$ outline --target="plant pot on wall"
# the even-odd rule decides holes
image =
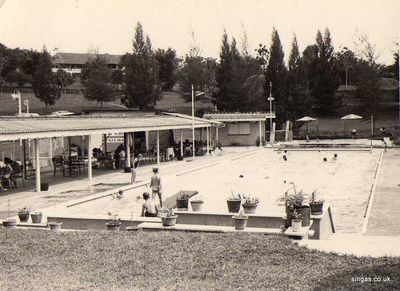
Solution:
[[[258,204],[242,204],[244,211],[247,214],[254,214],[256,211],[256,207],[257,209]]]
[[[19,212],[18,215],[20,222],[28,222],[30,213],[28,212]]]
[[[164,226],[174,226],[176,223],[178,216],[179,215],[173,215],[171,216],[161,217],[163,227]]]
[[[55,232],[60,231],[62,223],[63,222],[48,222],[48,226],[50,227],[50,230]]]
[[[106,222],[105,224],[107,228],[107,230],[112,231],[119,231],[120,229],[121,223],[119,222],[120,223],[116,223]]]
[[[32,222],[33,223],[41,223],[42,217],[42,213],[40,212],[34,212],[30,214]]]
[[[177,209],[182,210],[188,210],[189,200],[189,198],[180,198],[176,199],[176,201]]]
[[[311,214],[314,215],[319,215],[323,214],[323,203],[325,202],[310,202]]]
[[[193,200],[192,202],[191,200],[191,205],[192,209],[194,212],[198,212],[202,210],[202,207],[204,202],[200,200]]]
[[[232,216],[232,217],[234,220],[234,225],[236,230],[244,230],[247,225],[247,223],[248,217],[242,217]]]
[[[295,232],[300,232],[301,230],[302,223],[302,219],[293,219],[292,222],[292,231]]]
[[[239,200],[228,199],[227,201],[228,211],[231,213],[235,213],[239,212],[241,204],[241,202],[243,201]]]
[[[15,219],[7,219],[3,220],[3,227],[8,228],[16,228],[17,224],[17,220]]]

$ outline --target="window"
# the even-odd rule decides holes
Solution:
[[[229,123],[228,126],[228,135],[249,135],[250,133],[250,123],[246,122],[243,122],[239,123]]]

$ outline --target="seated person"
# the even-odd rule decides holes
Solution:
[[[4,158],[5,167],[9,168],[10,170],[9,174],[4,175],[4,177],[8,177],[5,175],[10,175],[11,180],[13,183],[15,188],[17,187],[15,177],[17,175],[22,171],[19,163],[10,159],[11,158],[5,157],[7,158]]]
[[[155,205],[154,199],[150,198],[150,194],[148,192],[144,192],[146,193],[143,193],[143,198],[145,201],[142,205],[142,211],[141,216],[144,217],[157,217],[157,209]]]

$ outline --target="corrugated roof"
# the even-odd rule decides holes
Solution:
[[[86,63],[89,59],[95,57],[95,55],[94,54],[72,53],[58,53],[52,57],[52,62],[55,64],[77,64],[82,65]],[[111,64],[115,65],[119,64],[120,60],[122,56],[120,55],[102,54],[98,55],[104,58],[107,64]]]
[[[157,115],[149,113],[142,116],[82,116],[56,117],[42,117],[30,118],[4,117],[0,118],[0,140],[13,140],[31,138],[41,138],[61,136],[68,136],[89,134],[114,133],[129,132],[150,130],[161,130],[187,128],[192,128],[192,119],[168,115]],[[212,126],[209,121],[202,119],[195,119],[195,127],[201,127]]]
[[[268,118],[270,118],[270,114],[266,112],[259,112],[243,113],[235,112],[233,113],[208,113],[203,115],[204,120],[205,119],[221,121],[233,121],[252,120],[264,120]],[[272,116],[272,118],[275,118],[275,114],[273,111]]]

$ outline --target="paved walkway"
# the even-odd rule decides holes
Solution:
[[[399,225],[400,217],[400,149],[389,149],[384,154],[381,166],[371,210],[366,235],[392,236],[400,236],[400,229]]]
[[[27,206],[33,211],[39,210],[72,201],[82,198],[91,196],[102,191],[110,191],[113,187],[116,192],[120,188],[124,187],[129,187],[131,175],[120,170],[95,170],[92,185],[101,183],[108,184],[108,190],[103,187],[89,187],[88,179],[84,176],[80,176],[72,178],[59,176],[53,177],[52,174],[46,176],[43,180],[50,183],[49,191],[43,191],[37,194],[34,190],[34,184],[35,180],[28,180],[25,188],[20,187],[16,190],[0,193],[0,219],[16,216],[18,209]],[[217,154],[196,157],[194,161],[189,162],[192,158],[187,158],[183,161],[173,161],[160,164],[160,170],[163,175],[170,173],[177,173],[204,166],[222,160],[243,155],[255,150],[261,150],[261,148],[255,148],[236,147],[234,148],[225,148]],[[139,167],[138,175],[136,180],[137,184],[149,181],[152,174],[152,168],[156,165],[153,164]]]

